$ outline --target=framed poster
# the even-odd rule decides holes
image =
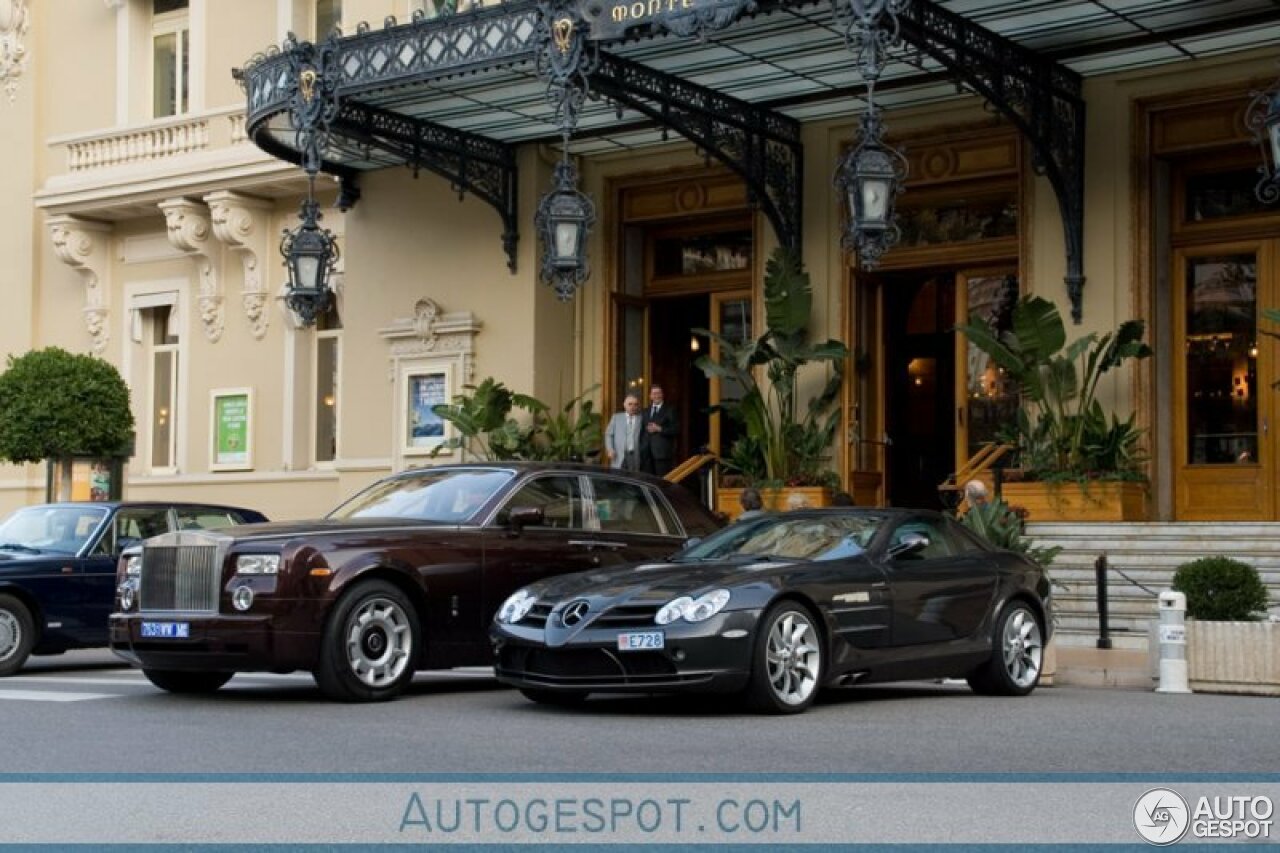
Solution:
[[[211,392],[211,407],[212,417],[210,471],[252,470],[253,466],[252,453],[252,412],[253,392],[251,388],[217,389]]]
[[[401,390],[404,403],[403,442],[402,449],[405,454],[427,454],[445,442],[449,432],[448,423],[433,411],[433,407],[449,402],[451,398],[450,373],[447,368],[412,368],[405,371]]]

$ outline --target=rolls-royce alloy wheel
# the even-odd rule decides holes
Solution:
[[[784,600],[770,608],[759,624],[755,641],[751,677],[747,690],[748,701],[756,710],[778,714],[797,713],[806,710],[816,698],[823,671],[823,642],[813,615],[799,603]]]
[[[34,621],[28,608],[16,598],[10,595],[0,595],[0,676],[8,676],[18,671],[26,661],[35,643]]]
[[[969,675],[968,682],[975,692],[986,695],[1021,696],[1029,693],[1038,685],[1043,659],[1043,634],[1038,617],[1026,602],[1014,601],[1004,607],[995,623],[991,656],[988,662]]]
[[[420,633],[416,611],[404,593],[392,584],[382,581],[372,581],[359,584],[341,599],[330,615],[322,640],[320,663],[314,675],[322,691],[331,698],[343,701],[379,701],[395,698],[412,679],[419,651]]]

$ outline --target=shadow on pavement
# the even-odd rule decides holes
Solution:
[[[689,694],[617,695],[596,694],[579,706],[565,707],[537,704],[513,692],[513,698],[517,704],[523,703],[527,712],[566,715],[591,714],[623,717],[636,716],[699,717],[761,717],[745,707],[739,695]],[[821,713],[823,709],[868,703],[880,703],[904,700],[955,700],[975,696],[966,685],[930,682],[909,682],[889,685],[864,686],[847,688],[829,688],[822,691],[810,713]]]

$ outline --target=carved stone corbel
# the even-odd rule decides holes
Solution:
[[[58,259],[80,273],[85,285],[86,293],[83,311],[87,330],[92,340],[92,351],[100,356],[105,352],[109,339],[108,325],[110,294],[110,265],[109,247],[113,226],[109,224],[67,215],[52,216],[47,219],[54,251]]]
[[[262,275],[261,261],[270,250],[267,231],[272,204],[262,199],[229,191],[220,191],[205,196],[204,201],[208,204],[215,236],[230,249],[240,255],[243,267],[242,303],[254,337],[259,340],[265,336],[269,323],[268,301],[270,296]]]
[[[206,338],[213,343],[220,339],[225,327],[223,299],[219,284],[217,267],[218,247],[214,240],[211,220],[206,205],[183,198],[160,201],[158,205],[165,216],[169,243],[195,261],[198,276],[197,303]]]

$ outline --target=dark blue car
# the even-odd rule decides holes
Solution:
[[[74,503],[43,504],[17,510],[0,525],[0,676],[9,676],[21,668],[30,654],[57,654],[69,649],[108,646],[108,618],[113,606],[117,563],[121,550],[146,538],[183,529],[211,529],[268,520],[260,513],[249,509],[212,505],[157,502]]]

